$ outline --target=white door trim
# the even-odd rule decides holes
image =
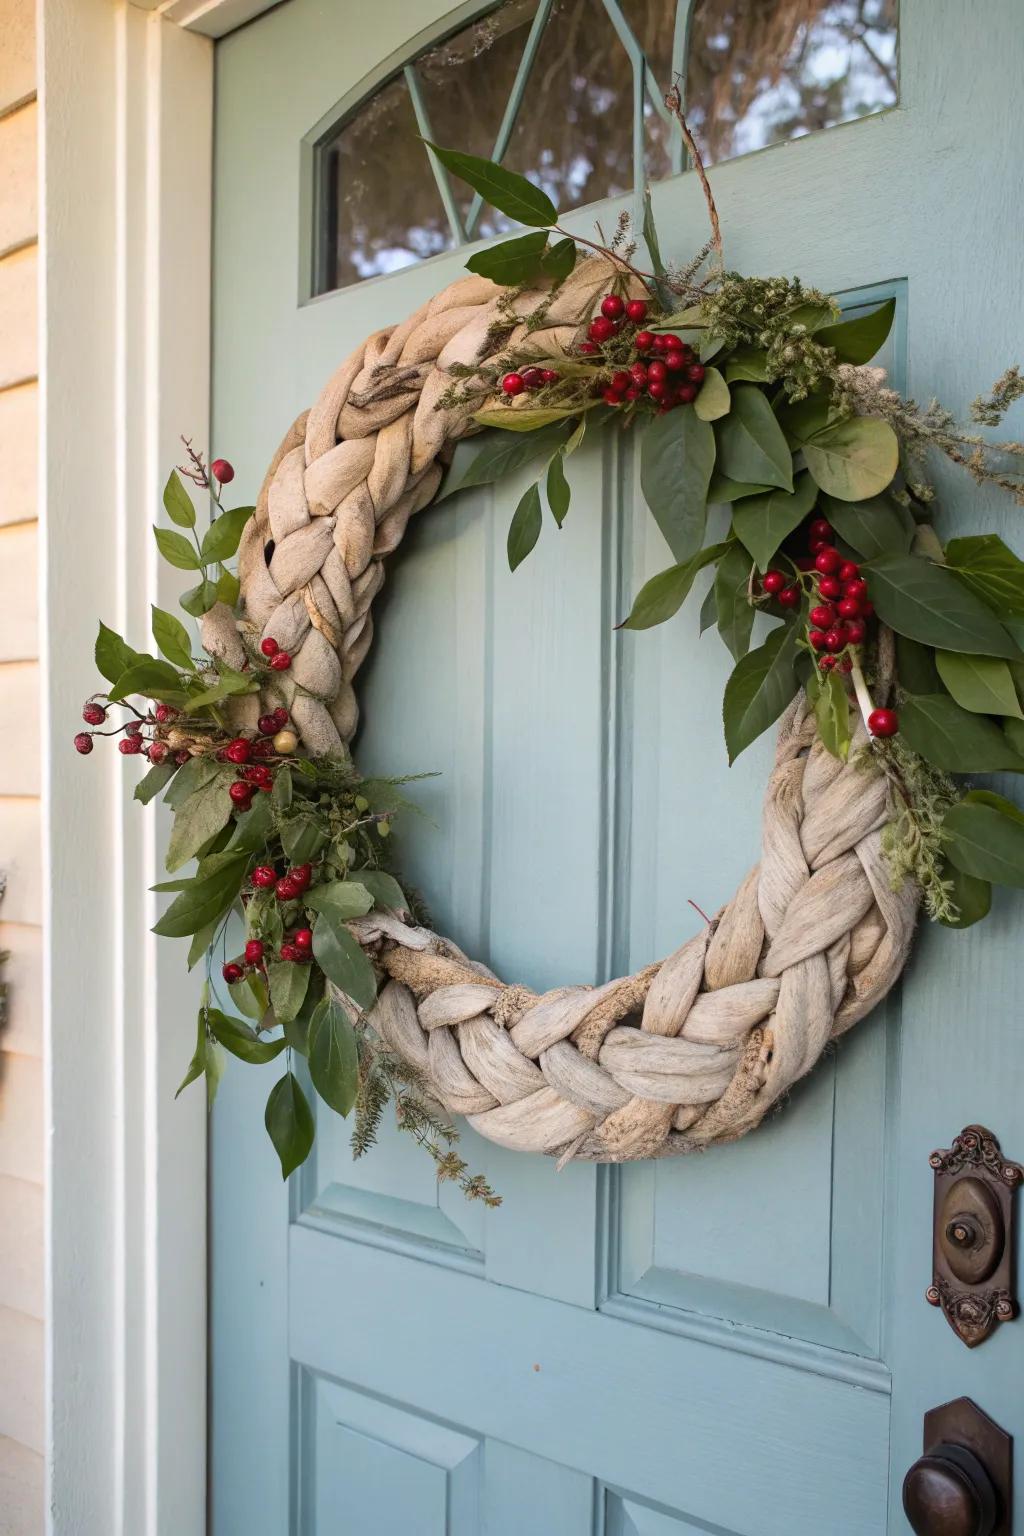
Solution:
[[[79,760],[69,746],[83,700],[97,685],[90,654],[98,615],[143,645],[151,600],[173,608],[177,589],[157,569],[149,527],[182,431],[206,443],[209,415],[213,39],[268,8],[274,0],[175,0],[138,7],[127,0],[38,0],[41,159],[40,372],[41,653],[44,667],[44,855],[49,875],[45,916],[47,1283],[47,1529],[55,1536],[200,1536],[206,1527],[206,1117],[202,1085],[173,1100],[194,1045],[195,985],[184,978],[181,952],[152,938],[159,843],[152,813],[132,803],[122,760],[110,750]]]

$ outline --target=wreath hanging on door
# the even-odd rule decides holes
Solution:
[[[231,464],[192,453],[183,474],[212,496],[217,515],[200,539],[192,497],[173,473],[163,496],[174,529],[154,529],[162,554],[200,577],[181,605],[202,620],[203,661],[180,620],[154,608],[153,634],[163,659],[138,652],[101,624],[95,660],[111,688],[87,702],[77,750],[88,753],[115,703],[128,709],[118,748],[151,761],[135,797],[164,795],[175,816],[166,859],[174,898],[153,931],[191,939],[189,966],[207,956],[196,1051],[185,1083],[205,1075],[212,1101],[226,1051],[250,1063],[290,1058],[268,1101],[265,1121],[287,1177],[313,1146],[313,1113],[290,1059],[305,1056],[313,1089],[341,1115],[355,1111],[354,1152],[366,1150],[387,1100],[446,1176],[489,1203],[498,1199],[458,1154],[451,1113],[508,1148],[610,1162],[694,1151],[751,1131],[834,1040],[874,1008],[906,963],[919,901],[938,922],[964,928],[988,912],[992,883],[1024,886],[1024,813],[998,794],[957,784],[950,775],[1024,767],[1024,565],[994,533],[939,542],[922,460],[932,448],[1024,502],[1018,445],[960,431],[947,411],[903,399],[869,366],[892,325],[893,302],[844,322],[831,299],[795,280],[749,278],[725,271],[715,203],[674,92],[670,95],[707,197],[713,238],[685,270],[664,266],[649,209],[643,230],[652,270],[641,270],[625,222],[607,244],[565,234],[545,193],[499,165],[434,147],[446,167],[530,231],[473,255],[469,275],[357,349],[283,438],[254,507],[223,508]],[[567,985],[541,995],[503,981],[432,928],[391,867],[389,831],[405,804],[400,782],[361,779],[348,753],[358,720],[353,680],[372,642],[371,606],[411,516],[438,500],[536,463],[542,471],[516,509],[507,540],[513,570],[537,544],[545,502],[560,528],[571,504],[565,463],[587,434],[639,428],[642,491],[674,560],[642,588],[621,627],[643,631],[677,612],[704,568],[713,568],[700,626],[716,625],[736,663],[723,697],[729,761],[782,718],[765,801],[761,858],[729,903],[666,960],[600,986]],[[210,956],[234,913],[244,920],[244,949],[221,966],[234,1011],[219,1006]],[[1024,388],[1013,368],[971,410],[977,424],[995,425]],[[725,504],[732,515],[722,538],[708,542],[708,506]],[[758,612],[773,623],[762,643],[751,644]]]

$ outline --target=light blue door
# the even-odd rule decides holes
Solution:
[[[970,1353],[923,1298],[931,1273],[931,1152],[972,1121],[992,1126],[1009,1156],[1024,1156],[1019,1059],[1019,904],[1005,898],[999,916],[966,933],[924,932],[902,988],[749,1140],[691,1159],[602,1169],[507,1153],[464,1132],[463,1153],[504,1195],[499,1211],[468,1203],[395,1131],[354,1165],[345,1122],[321,1114],[315,1158],[285,1189],[261,1121],[275,1066],[228,1071],[212,1131],[212,1529],[216,1536],[692,1536],[877,1536],[906,1530],[899,1494],[929,1407],[966,1394],[1020,1435],[1024,1324],[1013,1324]],[[960,407],[1020,351],[1018,93],[1024,28],[1018,0],[901,0],[896,66],[893,3],[730,4],[669,5],[585,0],[450,8],[440,0],[290,0],[217,46],[214,452],[229,455],[250,493],[289,423],[365,334],[404,317],[463,270],[413,133],[429,119],[440,142],[491,153],[525,47],[538,49],[518,127],[507,114],[510,164],[555,178],[563,202],[629,189],[633,103],[626,23],[669,72],[689,43],[694,117],[722,164],[712,172],[731,264],[748,272],[796,272],[854,305],[896,294],[897,324],[885,361],[900,382]],[[607,441],[572,458],[573,511],[514,577],[505,567],[504,532],[526,478],[422,513],[378,601],[375,652],[361,676],[361,766],[394,772],[441,771],[418,795],[430,819],[408,828],[401,859],[443,930],[502,974],[537,988],[622,974],[679,946],[730,895],[756,856],[768,741],[727,769],[718,711],[728,657],[713,635],[698,639],[695,607],[650,634],[612,634],[634,591],[668,556],[640,497],[630,443]],[[671,137],[649,104],[647,134],[663,248],[684,261],[706,237],[696,177],[674,175]],[[625,125],[626,140],[583,174],[566,134],[597,136],[603,123]],[[945,527],[968,523],[980,498],[953,479],[943,482]],[[571,216],[574,229],[611,228],[628,196]],[[354,128],[338,142],[331,127],[351,112]],[[984,527],[1007,522],[1005,507],[990,506]],[[486,54],[488,74],[458,75]],[[852,58],[843,89],[827,83]]]

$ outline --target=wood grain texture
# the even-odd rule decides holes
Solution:
[[[3,47],[0,51],[0,113],[6,112],[33,95],[36,85],[36,7],[32,0],[0,0],[0,36],[3,40]]]
[[[38,232],[37,159],[38,112],[34,102],[0,119],[0,258],[12,249],[33,242]]]

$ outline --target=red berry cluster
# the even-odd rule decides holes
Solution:
[[[121,707],[130,712],[128,718],[106,730],[99,729],[77,733],[73,738],[76,751],[85,756],[93,751],[95,736],[119,736],[118,749],[123,756],[134,756],[144,753],[152,764],[161,764],[172,756],[171,746],[156,734],[156,727],[172,721],[177,718],[179,712],[168,705],[159,703],[150,715],[142,716],[129,705],[124,703]],[[94,698],[87,701],[82,710],[82,719],[92,727],[100,727],[109,722],[108,707]],[[190,754],[183,749],[173,754],[179,765],[187,760]]]
[[[502,377],[501,386],[504,393],[511,397],[517,396],[526,391],[535,391],[546,385],[557,382],[560,376],[557,370],[532,366],[507,373]]]
[[[262,640],[260,647],[261,652],[268,660],[271,668],[278,671],[288,670],[291,666],[292,659],[289,653],[281,649],[277,640],[269,636]]]
[[[274,891],[277,901],[283,903],[298,900],[309,887],[313,876],[313,867],[309,862],[279,873],[272,865],[261,865],[254,868],[249,877],[254,890]],[[282,961],[295,963],[310,960],[312,951],[313,930],[305,924],[305,913],[300,913],[297,918],[304,924],[287,934],[280,945],[277,958]],[[258,939],[250,939],[245,946],[243,957],[227,963],[222,971],[225,981],[232,984],[242,979],[247,970],[263,970],[267,956],[265,943]]]

